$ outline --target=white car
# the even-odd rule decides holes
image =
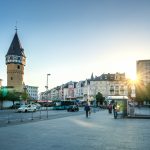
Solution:
[[[21,105],[23,106],[19,107],[17,111],[20,112],[33,112],[37,111],[37,110],[36,106],[32,105]]]

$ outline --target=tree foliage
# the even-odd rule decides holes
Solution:
[[[145,86],[144,84],[140,83],[141,84],[137,84],[136,87],[136,101],[139,102],[149,101],[150,103],[150,84],[148,84]]]
[[[147,83],[146,90],[146,100],[150,102],[150,82],[148,85]]]
[[[104,97],[103,96],[99,91],[96,96],[96,101],[98,105],[99,102],[101,106],[102,105],[104,101]]]
[[[25,101],[29,99],[29,96],[27,92],[25,91],[21,94],[22,100],[26,100]]]
[[[0,100],[3,101],[8,100],[13,101],[17,100],[16,101],[20,100],[20,93],[16,92],[15,90],[11,90],[7,89],[7,93],[4,89],[0,89]]]

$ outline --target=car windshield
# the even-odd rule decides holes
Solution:
[[[20,108],[28,107],[26,105],[21,105]]]

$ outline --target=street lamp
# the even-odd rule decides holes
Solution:
[[[51,74],[47,74],[47,85],[44,87],[46,87],[47,99],[47,119],[48,117],[48,76],[52,75]]]
[[[48,90],[48,76],[52,75],[51,74],[47,74],[47,83],[45,87],[46,87],[46,90]]]

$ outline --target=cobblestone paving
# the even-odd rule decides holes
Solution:
[[[109,115],[107,111],[99,111],[95,113],[92,113],[90,117],[86,119],[85,115],[72,116],[50,120],[39,122],[35,122],[28,124],[22,124],[13,126],[1,127],[0,130],[0,150],[30,150],[28,149],[36,150],[150,150],[150,119],[113,119],[113,114]]]

